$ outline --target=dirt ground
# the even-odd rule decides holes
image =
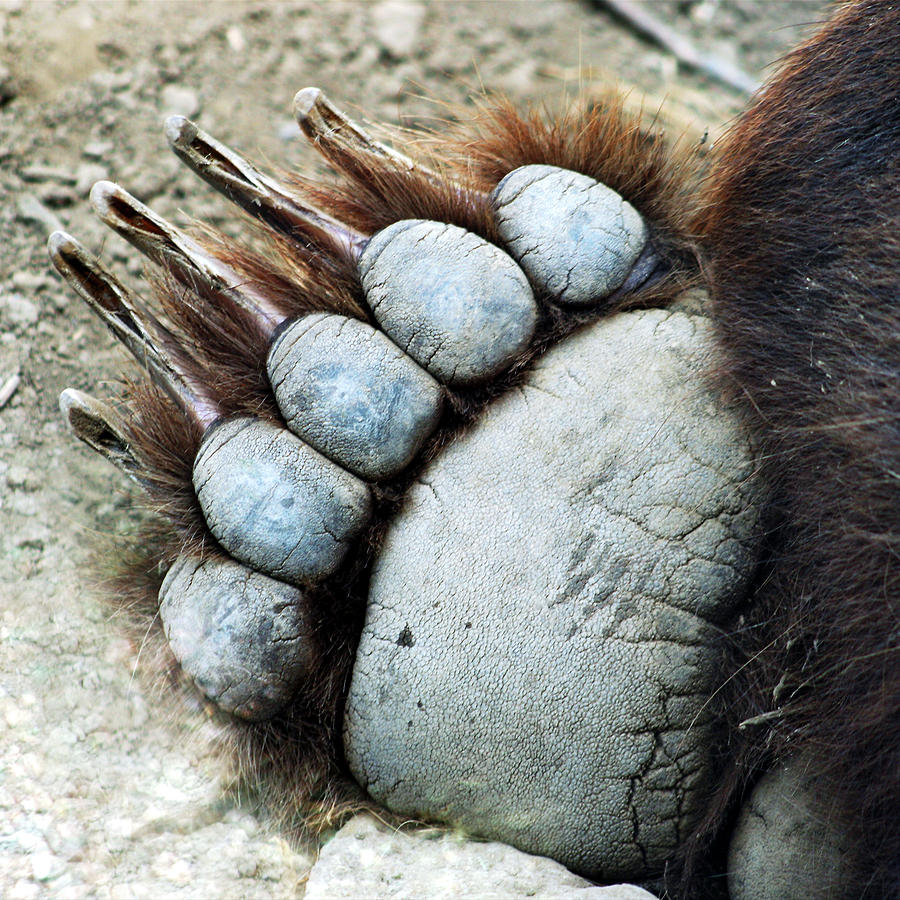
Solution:
[[[374,119],[424,121],[443,113],[429,98],[460,103],[479,83],[523,100],[557,100],[581,78],[617,78],[653,106],[667,96],[679,117],[693,120],[692,133],[717,135],[745,98],[687,70],[591,3],[562,0],[543,2],[365,3],[0,1],[0,556],[0,894],[10,900],[37,897],[282,897],[301,895],[312,856],[292,848],[252,810],[221,799],[222,766],[208,751],[208,722],[186,734],[153,702],[133,674],[138,649],[123,639],[87,586],[88,553],[98,534],[115,535],[132,530],[138,517],[123,478],[67,435],[57,409],[58,394],[68,385],[103,395],[125,366],[124,356],[94,317],[50,269],[44,247],[49,231],[62,226],[107,260],[133,285],[143,268],[134,251],[103,229],[90,210],[86,195],[95,180],[113,179],[176,223],[195,215],[233,231],[240,219],[167,152],[161,117],[177,112],[196,118],[207,131],[256,158],[308,168],[318,165],[289,116],[295,91],[311,84]],[[735,61],[756,78],[823,15],[824,3],[770,0],[671,0],[646,6],[705,50]]]

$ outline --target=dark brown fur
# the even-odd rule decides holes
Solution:
[[[738,636],[741,652],[729,695],[736,759],[744,771],[805,750],[816,758],[824,792],[834,791],[844,826],[861,833],[861,897],[900,897],[900,236],[900,7],[884,1],[848,5],[820,34],[788,56],[779,75],[738,123],[719,154],[703,198],[706,207],[699,220],[704,265],[729,381],[763,445],[765,472],[776,490],[770,565]],[[740,722],[767,714],[758,724],[739,727]]]

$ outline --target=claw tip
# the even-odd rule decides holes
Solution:
[[[293,110],[295,118],[301,122],[305,121],[310,111],[315,105],[322,95],[322,91],[318,88],[312,87],[308,87],[301,90],[295,95],[293,103]]]
[[[55,231],[50,234],[47,244],[47,248],[50,258],[54,261],[62,256],[67,249],[71,248],[74,243],[74,239],[67,233],[63,231]]]
[[[65,388],[59,396],[59,409],[66,425],[70,431],[78,437],[84,439],[89,429],[84,427],[96,417],[91,415],[92,404],[97,406],[97,401],[81,391],[73,388]]]
[[[71,280],[73,270],[86,255],[83,247],[76,239],[66,232],[62,231],[54,231],[49,237],[47,245],[48,254],[51,262],[59,273],[67,280]]]
[[[112,182],[103,180],[96,182],[91,189],[89,197],[91,203],[95,210],[102,216],[109,209],[109,200],[118,193],[119,187]]]
[[[70,422],[70,412],[74,407],[78,407],[82,405],[80,396],[80,392],[72,388],[65,388],[59,396],[59,408],[66,422]]]
[[[179,115],[171,115],[165,121],[165,133],[168,141],[171,146],[176,147],[193,139],[196,133],[196,127],[191,120],[186,117]]]

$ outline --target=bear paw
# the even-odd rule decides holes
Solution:
[[[189,237],[113,184],[98,183],[91,196],[101,218],[163,268],[162,313],[131,293],[68,235],[54,234],[49,250],[56,266],[146,367],[162,395],[117,411],[76,391],[64,393],[63,410],[76,433],[168,503],[180,503],[157,605],[171,651],[200,690],[223,710],[249,722],[265,722],[321,690],[336,645],[334,598],[343,590],[357,605],[347,618],[353,672],[338,686],[343,754],[352,774],[372,798],[399,815],[439,821],[543,855],[597,879],[642,878],[662,870],[700,819],[715,776],[713,756],[720,728],[711,699],[723,680],[721,638],[746,598],[759,554],[763,497],[748,436],[706,376],[715,364],[709,325],[702,314],[668,306],[680,261],[670,235],[593,175],[559,165],[558,154],[513,166],[488,185],[440,158],[427,167],[375,141],[311,88],[294,102],[302,128],[347,179],[336,187],[272,178],[183,118],[169,120],[169,141],[182,159],[271,230],[280,259],[258,257],[208,233]],[[161,451],[154,416],[177,417],[183,446]],[[177,485],[159,474],[162,451],[185,462]]]

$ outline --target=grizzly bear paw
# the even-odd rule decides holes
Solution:
[[[54,264],[144,365],[150,377],[113,406],[70,390],[61,403],[74,432],[133,476],[172,524],[155,560],[164,576],[153,605],[175,660],[204,695],[246,729],[280,726],[289,739],[318,722],[368,796],[398,815],[445,823],[557,860],[597,880],[652,878],[673,858],[705,815],[721,733],[714,696],[725,679],[723,637],[739,615],[759,561],[764,497],[748,435],[708,376],[717,363],[702,303],[683,290],[697,270],[673,216],[680,174],[661,165],[658,140],[613,110],[591,110],[532,141],[508,108],[491,112],[491,135],[447,146],[424,164],[375,141],[311,88],[295,100],[302,128],[344,178],[332,184],[290,178],[277,182],[182,118],[169,120],[168,137],[178,156],[273,232],[267,255],[259,255],[206,230],[189,237],[111,183],[97,184],[91,196],[100,217],[161,267],[155,306],[129,292],[70,236],[56,233],[49,247]]]

